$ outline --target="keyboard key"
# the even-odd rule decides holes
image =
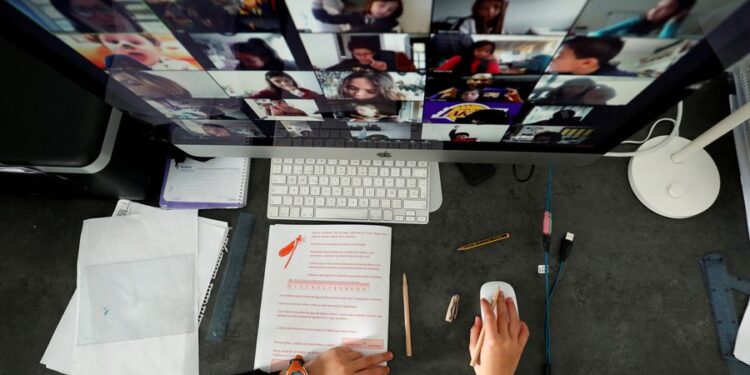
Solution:
[[[407,200],[403,201],[403,208],[406,209],[413,209],[422,210],[427,209],[427,202],[425,201],[410,200]]]
[[[379,160],[373,160],[372,163],[373,166],[381,166],[383,165],[383,161]]]
[[[268,217],[270,218],[274,218],[279,216],[279,207],[275,206],[270,206],[272,207],[268,207]]]
[[[297,183],[297,176],[291,175],[293,176],[288,176],[287,180],[287,184],[292,185],[296,185]]]
[[[315,199],[314,197],[316,207],[320,207],[325,206],[325,203],[326,199],[322,197],[316,197]]]
[[[407,167],[416,167],[417,165],[416,161],[407,161],[406,163]]]
[[[294,165],[293,168],[293,173],[297,175],[302,174],[304,169],[302,165]]]
[[[395,187],[400,188],[401,188],[405,187],[406,181],[405,179],[401,178],[397,178],[395,181]]]
[[[379,171],[379,176],[382,177],[388,177],[389,175],[389,169],[385,168],[380,168]]]
[[[290,212],[290,208],[286,206],[284,206],[279,209],[279,217],[289,217]]]
[[[389,210],[384,210],[383,213],[383,220],[388,221],[392,221],[393,219],[393,211]]]
[[[300,212],[301,208],[299,207],[293,207],[291,208],[290,217],[294,218],[298,218],[300,216]]]
[[[427,217],[422,216],[418,216],[417,218],[417,222],[423,222],[421,223],[427,222]]]
[[[379,198],[383,198],[386,197],[386,189],[380,188],[379,189],[375,189],[375,196]]]
[[[319,185],[322,185],[327,186],[325,185],[330,185],[330,181],[329,177],[325,176],[323,176],[319,178]],[[416,187],[416,184],[415,185]]]
[[[330,176],[335,174],[336,172],[336,168],[333,166],[327,166],[323,169],[325,170],[325,174]]]
[[[294,202],[294,206],[300,206],[304,205],[304,198],[300,196],[297,196],[293,198]]]
[[[375,167],[369,167],[368,170],[368,176],[373,177],[377,177],[379,174],[379,169]]]
[[[397,196],[397,190],[392,188],[388,189],[387,190],[387,194],[385,195],[389,198],[396,198]]]
[[[319,184],[319,180],[318,176],[310,176],[308,180],[309,184],[312,185],[317,185]]]
[[[336,197],[340,197],[342,194],[342,189],[339,187],[333,187],[332,190],[332,196]]]
[[[356,176],[357,174],[357,168],[353,166],[350,166],[346,168],[346,175],[349,176]]]
[[[384,208],[391,208],[391,200],[387,199],[385,199],[381,201],[381,207]]]
[[[406,186],[409,188],[415,188],[417,187],[417,183],[416,179],[408,179],[406,182]]]
[[[308,159],[305,159],[305,164],[312,165],[316,164],[315,163],[315,159],[310,158],[306,158]]]
[[[412,216],[406,216],[406,222],[415,222],[416,220],[416,218]]]
[[[398,167],[403,167],[405,166],[405,162],[403,161],[395,161],[395,166]]]
[[[380,206],[380,200],[378,199],[370,199],[370,207],[373,208],[379,208]]]
[[[414,177],[421,178],[426,178],[428,174],[428,173],[427,169],[423,168],[416,168],[418,169],[414,169],[413,174]]]
[[[313,206],[314,204],[315,198],[310,196],[306,196],[305,198],[304,196],[304,206]]]
[[[304,174],[307,175],[313,175],[315,169],[313,165],[305,165],[303,171]]]
[[[293,163],[293,159],[291,158],[284,158],[283,162],[285,163],[283,164],[291,164]]]
[[[419,161],[418,164],[419,167],[426,167],[428,166],[428,162],[424,161]]]
[[[327,197],[329,198],[325,198],[326,200],[325,206],[328,207],[335,207],[336,205],[336,199],[331,197]]]
[[[399,168],[390,168],[390,175],[393,177],[400,177],[401,173],[401,169]]]
[[[282,173],[286,175],[288,175],[292,173],[292,165],[285,164],[282,168]]]
[[[294,164],[302,164],[304,163],[304,159],[302,158],[295,158],[294,160]]]
[[[368,187],[373,186],[373,179],[369,177],[362,178],[363,186]]]
[[[324,196],[331,196],[332,192],[332,188],[327,186],[323,187],[322,186],[321,193]]]
[[[353,195],[353,189],[349,187],[345,187],[341,190],[343,190],[343,196],[348,197],[354,196]]]
[[[368,171],[367,167],[357,167],[357,175],[363,177],[368,175]]]
[[[347,199],[347,207],[352,208],[357,208],[358,204],[358,199],[354,198],[351,198]]]
[[[330,177],[330,185],[333,186],[339,186],[340,184],[340,178],[337,176],[332,176],[334,177]]]
[[[310,194],[313,196],[317,196],[321,195],[321,188],[318,186],[311,186],[310,189]]]
[[[365,189],[365,196],[368,197],[374,197],[375,195],[375,189],[373,188],[369,188]]]
[[[336,166],[336,175],[341,176],[345,176],[347,171],[346,167],[342,166],[338,166],[337,168]]]
[[[354,196],[357,197],[363,197],[364,195],[364,189],[362,188],[355,188],[354,191]]]
[[[349,165],[349,160],[345,159],[341,159],[343,160],[338,160],[339,165]]]
[[[293,204],[293,198],[290,196],[284,196],[283,199],[283,205],[289,205],[289,206]]]
[[[391,160],[388,160],[384,161],[383,165],[387,167],[390,167],[394,165],[394,162]]]
[[[283,185],[281,186],[276,185],[272,185],[271,188],[270,193],[273,195],[284,195],[288,194],[288,187]]]
[[[319,219],[328,219],[351,220],[367,220],[368,216],[368,209],[339,209],[321,208],[316,209],[316,213],[315,217]]]
[[[392,207],[395,209],[401,209],[402,207],[402,201],[400,200],[393,200],[392,203]]]
[[[272,165],[271,170],[272,174],[281,174],[282,172],[282,166],[280,165]]]
[[[381,178],[376,178],[372,181],[375,182],[372,184],[376,187],[383,187],[384,185],[384,180]]]
[[[302,175],[304,176],[299,176],[297,180],[299,185],[307,185],[308,183],[308,176]]]
[[[357,187],[362,186],[362,178],[358,177],[353,177],[352,179],[351,177],[352,186],[353,186]]]
[[[284,175],[272,175],[270,179],[271,180],[271,184],[275,184],[282,185],[286,183],[286,176]]]
[[[409,192],[409,198],[414,199],[418,199],[419,197],[419,190],[417,189],[410,189]]]
[[[319,165],[326,165],[327,161],[326,159],[316,159],[316,164]]]
[[[367,166],[373,165],[372,164],[371,160],[362,160],[360,165]]]
[[[342,197],[337,197],[336,200],[336,207],[346,207],[347,205],[347,199]]]
[[[282,197],[280,196],[271,196],[269,201],[271,205],[280,205],[282,202]]]
[[[362,198],[358,199],[358,206],[361,208],[365,208],[369,207],[369,200],[365,198]]]
[[[403,216],[396,216],[394,217],[395,221],[403,222],[405,219],[405,217]]]
[[[401,172],[401,176],[408,178],[412,176],[412,170],[409,168],[402,168]]]
[[[370,220],[381,220],[382,218],[382,210],[376,209],[372,209],[368,212],[370,212],[370,217],[369,215]]]
[[[408,191],[406,190],[398,190],[398,198],[404,199],[408,197]]]
[[[282,163],[282,159],[280,158],[273,158],[271,160],[273,165],[274,164],[280,164]]]
[[[324,167],[319,165],[316,165],[314,168],[314,174],[317,175],[323,175],[325,171]]]
[[[327,162],[328,165],[336,165],[338,164],[338,160],[336,159],[328,159]]]
[[[342,186],[351,186],[351,178],[349,177],[341,177],[340,180]]]
[[[314,216],[314,209],[311,207],[303,207],[301,211],[301,218],[313,218]]]
[[[360,165],[360,160],[350,160],[350,165],[356,166]]]
[[[299,193],[299,186],[290,186],[289,189],[289,194],[292,195],[298,195]]]

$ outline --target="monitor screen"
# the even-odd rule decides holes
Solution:
[[[351,147],[395,145],[464,150],[602,153],[645,124],[644,120],[627,122],[634,112],[643,112],[645,102],[679,89],[680,79],[662,82],[671,69],[687,76],[691,51],[709,31],[705,17],[740,2],[729,0],[187,0],[5,0],[9,8],[26,18],[24,26],[46,34],[45,43],[70,51],[71,61],[99,74],[111,104],[158,125],[170,126],[175,143],[223,145]]]

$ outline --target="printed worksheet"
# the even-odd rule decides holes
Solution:
[[[267,371],[279,371],[288,367],[290,359],[299,354],[307,363],[331,347],[348,346],[367,355],[387,351],[388,341],[389,282],[391,250],[391,228],[379,226],[353,225],[275,225],[270,228],[255,360],[255,367]]]

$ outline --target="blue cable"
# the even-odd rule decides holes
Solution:
[[[552,356],[549,308],[551,294],[549,282],[549,247],[548,243],[544,245],[545,263],[545,300],[544,323],[545,353],[545,362],[549,365],[551,365]],[[549,213],[549,231],[550,237],[552,230],[552,217],[551,213],[552,193],[552,175],[553,169],[551,165],[548,168],[548,178],[546,199],[545,206],[545,213]]]

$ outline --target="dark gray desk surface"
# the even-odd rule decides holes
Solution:
[[[553,349],[556,374],[726,374],[719,355],[714,326],[697,260],[706,252],[720,251],[727,257],[732,271],[750,277],[750,256],[746,220],[732,139],[726,136],[708,149],[718,162],[723,184],[718,201],[708,212],[691,219],[677,221],[659,217],[640,204],[630,190],[626,174],[627,160],[604,159],[588,167],[556,167],[554,173],[554,245],[565,230],[575,232],[577,241],[552,308]],[[517,374],[539,374],[543,357],[542,313],[544,283],[535,270],[542,259],[539,231],[547,177],[542,167],[527,184],[513,181],[510,166],[498,166],[497,176],[477,187],[468,187],[453,164],[441,165],[444,197],[443,207],[431,216],[429,226],[403,225],[393,227],[389,348],[397,355],[391,363],[394,374],[416,374],[427,369],[438,374],[471,374],[467,352],[468,330],[477,308],[478,289],[485,280],[505,280],[516,286],[522,318],[530,325],[531,337]],[[4,304],[0,312],[0,374],[48,374],[38,361],[74,289],[77,246],[82,219],[111,215],[115,200],[76,199],[62,200],[0,196],[0,300]],[[245,210],[259,215],[227,338],[223,344],[200,343],[201,374],[231,374],[252,368],[254,354],[268,225],[265,213],[269,161],[255,160],[251,180],[251,198]],[[723,102],[714,109],[699,95],[687,102],[685,136],[692,137],[721,115]],[[415,357],[405,359],[400,280],[402,272],[409,273]],[[511,232],[514,238],[502,244],[459,255],[451,250],[459,244],[505,231]],[[449,297],[454,292],[462,295],[458,321],[448,324],[443,320]],[[213,210],[202,215],[234,222],[237,212]],[[201,338],[208,324],[201,326]]]

